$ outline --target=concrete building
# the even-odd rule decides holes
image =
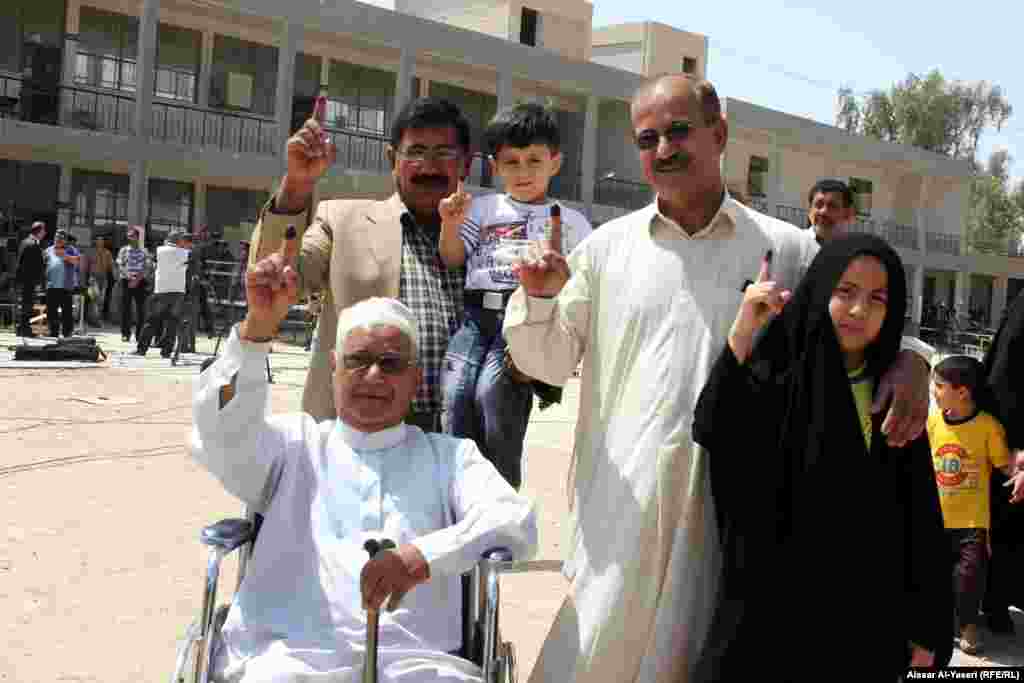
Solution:
[[[628,100],[645,76],[670,71],[707,72],[707,38],[652,22],[591,29],[593,6],[585,0],[395,0],[379,0],[391,8],[341,0],[4,0],[0,9],[0,222],[7,235],[37,219],[74,231],[85,244],[96,234],[111,234],[117,247],[128,224],[144,224],[151,244],[175,227],[208,227],[234,245],[247,238],[259,211],[284,169],[283,148],[288,135],[308,117],[319,92],[328,97],[327,126],[339,148],[338,162],[318,189],[319,196],[385,197],[392,189],[384,152],[393,113],[414,94],[441,95],[460,104],[478,135],[497,108],[522,100],[542,101],[556,109],[564,134],[564,166],[552,185],[552,195],[586,212],[597,224],[649,202],[632,141]],[[732,137],[724,167],[731,184],[745,189],[759,208],[802,224],[806,188],[822,174],[858,180],[863,227],[890,235],[912,267],[917,316],[932,299],[949,296],[965,307],[988,296],[992,320],[1024,274],[1024,261],[990,245],[967,245],[962,230],[966,201],[966,168],[947,159],[847,135],[836,129],[727,98]],[[473,192],[488,192],[495,184],[478,154],[469,183]]]

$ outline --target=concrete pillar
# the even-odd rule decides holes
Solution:
[[[160,0],[142,0],[142,11],[140,16],[137,67],[137,84],[134,123],[135,135],[143,139],[148,139],[152,120],[152,105],[155,83],[156,53]]]
[[[73,209],[71,206],[72,194],[72,189],[73,167],[69,164],[62,164],[58,188],[58,203],[62,208],[58,210],[57,219],[57,229],[66,229],[71,228],[71,216]]]
[[[499,111],[514,104],[514,94],[512,86],[512,75],[505,71],[498,70],[496,80],[496,106]]]
[[[276,94],[275,113],[278,126],[278,143],[275,149],[280,156],[282,174],[286,166],[286,159],[284,153],[285,145],[290,133],[292,111],[294,92],[294,83],[295,61],[298,44],[301,38],[301,26],[283,19],[279,25],[278,58],[278,69],[276,85]]]
[[[927,175],[922,174],[920,189],[916,210],[914,211],[915,225],[917,231],[918,243],[918,249],[923,252],[927,252],[927,240],[926,236],[927,230],[927,222],[924,208],[928,179]]]
[[[62,47],[64,52],[62,82],[69,85],[73,84],[77,58],[78,36],[80,28],[80,0],[66,0],[65,19],[65,39]]]
[[[957,321],[963,326],[969,318],[969,308],[971,292],[971,273],[967,271],[961,271],[956,273],[955,295],[955,306],[957,317]]]
[[[777,215],[777,211],[773,205],[784,204],[788,204],[785,192],[784,179],[782,165],[782,154],[781,149],[775,136],[773,135],[771,155],[769,161],[769,181],[768,185],[765,189],[768,196],[774,199],[769,199],[769,213],[772,215]]]
[[[429,96],[430,86],[430,80],[425,78],[420,80],[420,89],[417,97],[425,97]]]
[[[215,33],[211,30],[206,30],[202,32],[201,49],[201,55],[200,68],[197,86],[197,104],[201,107],[208,107],[212,82],[212,66],[215,38]]]
[[[921,323],[923,311],[923,298],[924,276],[925,268],[923,264],[912,266],[911,283],[911,319],[916,329],[918,329]]]
[[[989,323],[993,328],[997,328],[1002,318],[1003,313],[1007,305],[1008,289],[1008,282],[1009,278],[1006,276],[997,276],[994,278],[991,308],[991,313]]]
[[[146,226],[149,211],[148,202],[148,172],[146,160],[138,160],[131,163],[130,187],[129,192],[128,221],[130,225],[139,225]]]
[[[600,99],[592,95],[587,97],[585,112],[584,127],[581,156],[581,181],[580,200],[584,205],[588,217],[593,216],[593,209],[597,171],[597,162],[598,128]]]
[[[193,220],[192,229],[193,233],[198,233],[202,227],[206,224],[206,186],[205,181],[198,179],[194,182],[193,191]]]
[[[412,90],[415,71],[415,51],[408,47],[402,47],[400,55],[398,69],[396,76],[395,90],[392,108],[392,119],[413,96]]]

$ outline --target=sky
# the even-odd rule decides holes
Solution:
[[[1024,176],[1024,75],[1017,59],[1006,57],[1015,53],[1024,17],[1024,4],[1007,0],[964,5],[916,0],[860,0],[856,3],[818,0],[789,1],[771,0],[697,3],[674,0],[645,0],[641,3],[624,0],[594,0],[594,27],[649,19],[709,37],[707,75],[720,94],[834,125],[838,87],[851,86],[857,93],[890,86],[910,73],[925,74],[937,67],[947,80],[986,81],[1001,86],[1010,103],[1018,108],[999,134],[990,129],[982,137],[978,157],[983,163],[992,150],[1007,148],[1013,160],[1010,173],[1016,180]]]

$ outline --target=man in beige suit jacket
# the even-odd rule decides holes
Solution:
[[[441,393],[439,374],[450,333],[457,328],[462,309],[463,270],[447,270],[438,253],[440,201],[456,192],[459,180],[465,177],[471,164],[469,123],[454,104],[434,98],[411,100],[396,116],[386,151],[397,190],[388,200],[332,200],[319,202],[313,221],[303,235],[298,264],[301,292],[323,291],[323,306],[303,398],[303,410],[320,420],[336,417],[328,358],[335,345],[338,312],[358,301],[373,296],[397,298],[410,307],[417,316],[424,379],[407,421],[430,431],[440,431]],[[279,248],[288,227],[297,225],[310,203],[315,184],[335,160],[336,148],[323,128],[324,104],[320,99],[312,117],[287,143],[288,166],[279,189],[264,209],[253,235],[249,261],[250,266]]]

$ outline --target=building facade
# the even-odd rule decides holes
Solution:
[[[338,161],[318,188],[319,197],[385,197],[393,188],[384,153],[393,113],[412,96],[431,94],[453,99],[468,115],[476,138],[497,109],[518,101],[540,101],[556,109],[564,135],[562,170],[552,183],[552,195],[586,212],[596,225],[650,202],[632,141],[628,100],[646,76],[673,70],[707,74],[707,38],[652,22],[591,29],[592,5],[584,0],[546,0],[525,5],[511,0],[394,0],[389,8],[342,0],[7,0],[0,5],[0,224],[8,236],[37,219],[73,231],[86,245],[94,235],[109,234],[117,247],[129,224],[145,225],[150,244],[175,227],[206,228],[238,248],[285,168],[284,141],[310,115],[317,95],[327,96],[326,126],[338,147]],[[966,171],[962,164],[914,150],[851,137],[834,128],[726,98],[732,136],[723,168],[731,185],[744,187],[757,207],[803,224],[806,189],[822,174],[857,180],[863,213],[860,225],[893,238],[913,270],[917,318],[932,299],[951,296],[958,307],[989,296],[989,316],[993,319],[1024,273],[1024,262],[993,245],[967,245],[962,229],[966,203]],[[491,191],[495,183],[478,148],[468,185],[475,193]]]

